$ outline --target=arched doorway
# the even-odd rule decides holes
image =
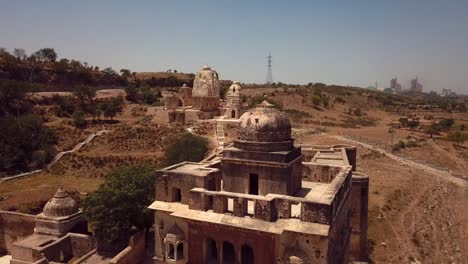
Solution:
[[[178,244],[177,247],[177,260],[181,260],[184,259],[184,242],[183,244],[182,242]]]
[[[250,246],[246,245],[243,245],[241,249],[241,264],[254,264],[254,254],[253,250]]]
[[[167,254],[167,258],[173,260],[175,260],[175,254],[174,245],[171,243],[167,244],[169,245],[169,248]]]
[[[178,100],[178,107],[183,107],[184,105],[184,103],[182,99],[180,97]]]
[[[205,240],[204,257],[204,263],[211,264],[217,264],[218,262],[218,253],[216,245],[216,242],[212,239],[207,239]]]
[[[236,114],[235,110],[232,110],[231,113],[231,118],[236,118]]]
[[[223,251],[222,258],[223,256],[222,263],[225,264],[235,264],[236,262],[236,255],[234,247],[231,243],[227,242],[224,242],[223,245]]]

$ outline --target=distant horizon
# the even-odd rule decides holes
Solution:
[[[407,89],[412,78],[418,77],[425,92],[435,91],[439,93],[445,88],[460,94],[468,94],[468,26],[468,18],[463,12],[468,9],[468,2],[451,1],[442,3],[435,1],[397,1],[378,3],[368,0],[348,1],[296,1],[289,3],[281,1],[236,2],[218,1],[185,2],[177,0],[166,2],[141,2],[137,4],[124,1],[83,1],[75,2],[48,0],[39,2],[26,0],[10,1],[3,0],[0,16],[0,46],[10,51],[16,48],[24,48],[29,54],[41,48],[50,47],[56,50],[60,58],[76,59],[101,68],[111,67],[117,71],[124,68],[139,72],[163,72],[169,69],[176,69],[182,72],[194,73],[207,63],[219,72],[221,79],[236,80],[246,83],[265,83],[267,71],[266,58],[271,51],[273,58],[273,81],[293,84],[322,83],[366,88],[378,82],[378,89],[389,88],[391,78],[397,77],[400,84]]]

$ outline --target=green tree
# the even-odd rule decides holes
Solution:
[[[41,61],[55,62],[58,56],[54,49],[52,48],[43,48],[33,54],[33,55]]]
[[[411,120],[407,122],[408,127],[413,128],[411,129],[418,127],[419,125],[419,121],[415,120]]]
[[[80,86],[75,86],[73,90],[73,94],[80,100],[80,103],[85,104],[89,104],[93,102],[96,95],[96,90],[94,87],[82,85],[78,85]]]
[[[86,127],[87,122],[86,121],[84,112],[80,110],[73,112],[73,116],[72,116],[75,127],[79,128],[83,128]]]
[[[20,48],[16,48],[13,50],[13,54],[19,61],[25,59],[27,56],[25,50]]]
[[[400,124],[404,127],[406,127],[408,122],[408,118],[403,117],[399,119]]]
[[[145,165],[135,165],[131,166],[118,168],[106,175],[104,183],[94,192],[86,197],[83,203],[84,212],[93,231],[97,239],[100,248],[118,250],[126,245],[131,234],[135,231],[151,227],[153,222],[153,215],[151,211],[148,207],[154,199],[154,183],[153,176],[155,169],[154,167]]]
[[[18,116],[24,113],[29,112],[32,106],[26,99],[26,93],[30,90],[30,86],[22,82],[6,80],[0,80],[0,117],[5,116]]]
[[[135,103],[139,101],[139,92],[137,87],[130,85],[126,87],[125,86],[126,98],[126,99],[132,102],[136,102]]]
[[[313,108],[318,108],[320,104],[321,100],[322,99],[318,96],[314,94],[314,96],[313,94],[310,98],[310,103],[312,104]]]
[[[116,97],[109,100],[109,101],[104,103],[103,112],[104,116],[107,118],[113,119],[117,113],[121,112],[122,111],[123,99],[122,97]]]
[[[180,162],[187,161],[191,161],[196,162],[201,161],[204,157],[208,149],[208,142],[205,138],[188,133],[184,133],[170,144],[167,148],[165,152],[165,158],[164,162],[166,166],[172,165]]]
[[[128,78],[132,77],[132,74],[130,70],[128,69],[121,69],[120,72],[122,77],[126,79],[130,79]]]
[[[42,160],[41,164],[52,159],[54,152],[53,145],[57,143],[57,138],[53,131],[44,125],[42,119],[36,115],[28,114],[13,118],[13,117],[0,118],[0,131],[2,131],[2,135],[0,138],[0,169],[6,171],[18,171],[29,167],[31,168],[38,164],[33,162],[40,158]]]
[[[444,130],[448,130],[449,129],[453,126],[454,122],[455,121],[451,118],[447,119],[443,119],[438,122],[439,126]]]
[[[451,141],[456,142],[458,144],[462,144],[468,139],[468,135],[459,131],[451,131],[447,136],[447,138]]]
[[[118,75],[117,72],[110,67],[106,67],[108,68],[105,68],[102,72],[107,75],[116,76]]]
[[[425,133],[430,135],[430,139],[431,137],[432,139],[434,134],[438,134],[440,131],[440,126],[436,125],[437,124],[432,124],[432,125],[425,129]]]

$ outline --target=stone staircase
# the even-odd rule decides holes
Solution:
[[[221,123],[223,122],[216,122],[216,136],[218,144],[218,153],[221,153],[224,147],[225,141],[225,134],[224,125]]]

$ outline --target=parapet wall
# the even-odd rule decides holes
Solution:
[[[368,250],[367,246],[368,240],[367,234],[368,226],[368,209],[369,177],[356,172],[354,172],[352,177],[351,198],[351,225],[352,229],[351,240],[351,258],[358,261],[367,261],[368,257]]]
[[[109,264],[132,264],[141,262],[145,256],[145,231],[140,231],[142,232],[137,233],[130,238],[129,242],[129,246],[127,247],[117,255],[113,259],[109,261]]]
[[[302,164],[303,168],[302,175],[303,180],[307,181],[316,182],[327,183],[331,183],[337,174],[341,171],[342,167],[338,166],[326,165],[313,163],[311,162],[303,162]]]
[[[4,211],[0,211],[0,254],[11,254],[11,249],[13,242],[24,238],[32,234],[33,234],[35,225],[35,215],[25,214],[14,212]]]

